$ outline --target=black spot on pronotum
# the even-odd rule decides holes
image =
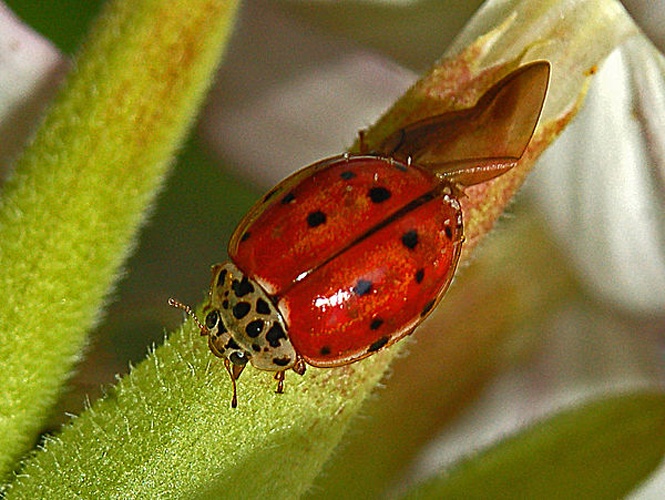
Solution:
[[[273,358],[272,360],[273,364],[277,365],[278,366],[286,366],[290,363],[291,359],[290,358],[285,356],[286,357],[277,358]]]
[[[452,239],[453,233],[451,227],[448,225],[446,225],[444,229],[445,234],[448,239]]]
[[[368,294],[372,289],[372,282],[361,278],[353,289],[353,291],[356,295],[361,296]]]
[[[426,304],[421,313],[421,317],[423,317],[427,315],[433,308],[436,302],[435,300],[432,300]]]
[[[233,280],[232,287],[237,297],[242,297],[255,291],[253,284],[251,284],[246,276],[243,276],[242,280],[238,281],[239,280]]]
[[[320,211],[315,211],[310,213],[307,217],[307,224],[313,228],[321,225],[325,223],[327,219],[326,215]]]
[[[372,330],[376,330],[381,327],[381,326],[384,322],[384,320],[378,317],[376,317],[371,321],[370,325],[370,329]]]
[[[350,180],[356,177],[356,175],[354,172],[350,171],[345,171],[341,173],[340,176],[343,180]]]
[[[331,352],[331,350],[329,346],[323,346],[319,351],[321,355],[326,356],[330,354]]]
[[[370,345],[367,351],[370,352],[374,352],[380,349],[385,346],[388,342],[389,338],[387,336],[383,336],[378,339]]]
[[[223,322],[220,317],[220,321],[219,321],[217,326],[218,328],[218,333],[223,333],[227,332],[227,328],[225,327],[224,322]]]
[[[417,270],[415,274],[415,279],[418,284],[419,284],[423,281],[425,272],[424,268],[421,268]]]
[[[281,203],[285,205],[288,204],[293,203],[291,202],[295,201],[295,195],[292,193],[294,192],[290,192],[284,196],[281,201]]]
[[[268,304],[264,299],[260,298],[258,298],[256,304],[256,312],[263,315],[267,315],[270,314],[270,308]]]
[[[233,316],[237,319],[241,319],[245,317],[249,313],[251,309],[251,304],[247,302],[239,302],[233,306],[232,310]]]
[[[269,342],[270,346],[275,348],[280,346],[280,341],[287,338],[282,327],[279,323],[275,322],[271,327],[266,334],[266,340]]]
[[[387,200],[391,197],[391,192],[387,188],[383,187],[373,187],[368,191],[368,195],[370,199],[373,203],[381,203]]]
[[[251,345],[252,349],[256,352],[260,352],[261,351],[261,347],[258,344],[254,343]]]
[[[245,326],[245,331],[248,336],[252,338],[256,338],[262,332],[264,325],[264,320],[254,320],[249,323]]]
[[[233,338],[229,338],[229,339],[224,347],[226,348],[224,349],[233,349],[238,350],[241,348]]]
[[[229,302],[226,298],[222,303],[222,307],[226,310],[228,310],[229,304]]]
[[[417,230],[413,229],[408,231],[403,234],[401,240],[403,245],[410,250],[413,250],[417,246],[418,242],[418,235]]]
[[[225,280],[227,274],[227,270],[225,269],[224,269],[218,274],[217,285],[218,287],[222,286]]]

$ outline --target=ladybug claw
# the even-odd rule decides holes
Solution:
[[[285,371],[278,371],[280,372],[276,372],[274,379],[278,381],[278,383],[276,391],[277,394],[282,394],[284,391],[284,387]]]

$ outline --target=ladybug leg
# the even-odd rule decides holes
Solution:
[[[295,372],[300,375],[304,375],[306,368],[306,364],[304,360],[300,357],[298,356],[296,362],[292,368],[294,372]]]
[[[237,407],[237,390],[236,381],[239,377],[243,370],[246,365],[240,365],[232,364],[226,357],[224,360],[224,365],[226,369],[229,374],[232,381],[233,390],[233,394],[231,404],[232,409]]]
[[[284,387],[285,371],[279,371],[277,372],[276,372],[274,377],[278,382],[277,388],[276,391],[277,394],[282,394],[284,391]]]

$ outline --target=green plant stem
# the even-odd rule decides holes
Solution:
[[[176,151],[183,140],[214,74],[230,27],[236,2],[216,0],[120,0],[109,3],[94,26],[69,78],[35,138],[19,162],[13,177],[4,188],[0,210],[0,284],[4,299],[0,311],[0,477],[5,477],[16,465],[16,460],[32,446],[85,344],[86,333],[98,318],[104,301],[135,238],[146,211],[154,199]]]

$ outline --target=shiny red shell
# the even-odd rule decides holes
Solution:
[[[261,285],[274,299],[288,326],[288,335],[297,352],[308,364],[324,367],[346,364],[365,357],[407,335],[432,309],[449,285],[459,259],[462,237],[462,214],[451,183],[420,167],[377,156],[342,155],[313,164],[282,182],[251,211],[235,232],[229,246],[229,257],[249,277]]]
[[[270,296],[285,322],[289,339],[299,357],[314,366],[325,367],[347,364],[369,355],[409,334],[434,307],[450,284],[459,259],[463,237],[462,213],[457,197],[466,186],[487,181],[513,168],[529,143],[543,105],[549,80],[550,66],[546,61],[537,61],[518,68],[490,88],[472,108],[422,119],[401,129],[378,146],[376,155],[342,155],[315,163],[286,179],[264,197],[241,222],[230,241],[228,253],[235,265]]]

